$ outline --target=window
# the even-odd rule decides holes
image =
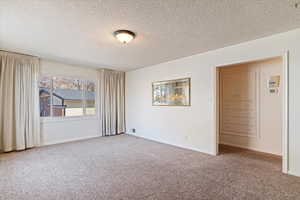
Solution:
[[[86,81],[86,88],[85,93],[86,99],[85,97],[86,105],[85,103],[86,107],[86,114],[89,115],[94,115],[96,114],[95,103],[95,82],[90,81]]]
[[[40,108],[40,116],[42,117],[46,117],[50,116],[51,108],[51,96],[52,82],[51,78],[47,77],[42,77],[39,82],[39,90]]]
[[[66,77],[41,77],[39,83],[40,110],[40,117],[68,117],[73,116],[94,115],[96,114],[95,101],[95,89],[96,85],[93,81],[77,79]]]

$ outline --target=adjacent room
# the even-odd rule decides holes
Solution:
[[[219,139],[220,147],[227,146],[233,146],[270,154],[275,155],[280,159],[282,156],[282,149],[286,149],[287,144],[282,144],[286,139],[285,127],[287,112],[285,103],[286,93],[286,79],[281,80],[284,76],[286,67],[281,56],[264,60],[226,66],[217,68],[217,86],[219,86],[217,99],[219,99]]]
[[[294,200],[300,199],[300,108],[300,92],[297,88],[300,83],[300,12],[300,0],[230,0],[226,1],[210,0],[160,0],[156,1],[118,0],[43,0],[9,0],[0,3],[0,200],[30,199],[35,200],[71,199],[136,200]]]

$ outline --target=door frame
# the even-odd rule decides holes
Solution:
[[[289,87],[288,83],[289,77],[289,52],[287,51],[282,55],[267,57],[255,60],[244,61],[242,62],[238,62],[222,65],[214,66],[213,69],[214,70],[213,77],[214,93],[213,97],[214,111],[215,133],[214,135],[215,143],[215,155],[219,155],[219,138],[220,134],[219,132],[220,124],[219,119],[220,121],[220,111],[219,104],[220,106],[219,93],[220,89],[219,88],[220,81],[219,72],[220,67],[224,67],[239,64],[256,61],[259,61],[272,58],[281,57],[283,60],[283,74],[282,81],[283,85],[282,90],[282,109],[281,107],[282,113],[282,169],[282,173],[288,173],[289,171],[289,128]]]

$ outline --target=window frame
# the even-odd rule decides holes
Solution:
[[[50,82],[51,87],[50,92],[50,116],[39,116],[41,121],[41,122],[62,121],[82,120],[83,119],[97,119],[98,117],[98,89],[98,80],[89,79],[83,78],[79,78],[74,76],[54,75],[40,75],[39,79],[38,80],[38,84],[39,86],[39,82],[42,77],[49,77],[51,80],[51,84]],[[75,79],[79,80],[82,85],[82,101],[83,115],[75,116],[53,116],[53,99],[54,81],[54,77],[71,79]],[[87,86],[87,82],[94,82],[95,86],[95,114],[86,114],[87,103],[86,96]],[[40,87],[38,87],[39,91]]]

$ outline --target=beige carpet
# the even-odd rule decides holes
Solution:
[[[41,200],[45,199],[54,200],[68,200],[79,199],[83,200],[104,199],[153,200],[157,199],[166,200],[186,199],[209,200],[229,199],[270,200],[300,199],[300,178],[281,174],[281,167],[280,160],[251,152],[228,149],[223,150],[223,154],[215,157],[200,153],[125,135],[108,137],[38,148],[17,153],[0,154],[0,200]]]

